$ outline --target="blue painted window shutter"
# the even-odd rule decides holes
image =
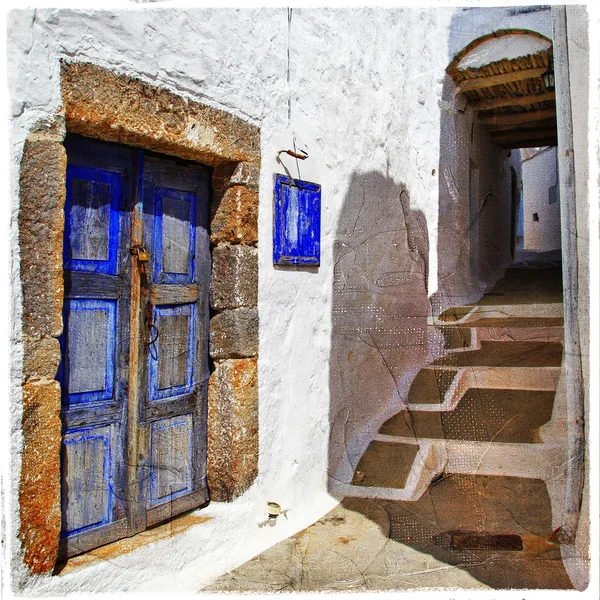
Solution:
[[[277,174],[275,178],[274,208],[273,255],[274,265],[320,265],[320,259],[321,185],[291,178]]]

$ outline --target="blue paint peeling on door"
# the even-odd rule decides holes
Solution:
[[[161,464],[162,468],[152,470],[149,483],[149,491],[147,499],[148,508],[152,508],[177,499],[193,491],[193,477],[192,460],[194,443],[193,436],[193,419],[190,414],[177,417],[156,421],[151,424],[151,439],[152,463]],[[166,447],[169,451],[165,452]]]
[[[180,284],[191,283],[194,277],[195,243],[196,233],[195,221],[196,199],[193,193],[157,186],[154,190],[154,212],[155,210],[153,245],[153,280],[158,283]]]
[[[117,302],[113,300],[81,299],[66,299],[64,311],[65,330],[63,347],[64,351],[59,376],[63,384],[64,396],[64,403],[70,405],[75,403],[110,401],[114,398],[115,376],[116,330],[117,326],[116,312]],[[93,365],[95,369],[90,369],[88,365]]]
[[[154,309],[154,321],[160,334],[153,346],[149,360],[149,378],[150,392],[149,397],[150,401],[163,399],[192,392],[193,388],[193,368],[195,361],[195,304],[182,304],[180,305],[159,306]]]
[[[117,274],[118,237],[120,224],[119,207],[122,195],[122,179],[119,173],[100,169],[88,168],[68,164],[67,173],[67,194],[65,208],[65,223],[64,268],[68,270],[80,270],[111,274]]]
[[[273,246],[273,259],[275,265],[320,265],[320,260],[321,187],[316,184],[283,176],[278,174],[275,178]]]
[[[120,537],[127,531],[126,470],[126,416],[128,375],[130,260],[128,245],[135,181],[131,150],[69,135],[65,143],[68,158],[63,257],[65,296],[63,311],[63,334],[60,339],[62,358],[57,377],[61,385],[62,399],[63,443],[61,453],[62,509],[61,554],[63,558]]]
[[[147,373],[146,392],[142,401],[142,421],[150,432],[147,471],[149,475],[146,493],[147,517],[149,523],[159,522],[176,511],[186,510],[206,500],[206,471],[205,467],[206,407],[208,376],[208,319],[210,268],[210,245],[208,227],[209,201],[209,173],[166,161],[149,159],[145,165],[143,186],[144,204],[144,246],[152,249],[149,288],[153,324],[157,334],[149,345],[146,363]]]
[[[63,460],[69,463],[70,468],[78,472],[85,471],[87,477],[71,478],[71,488],[63,486],[63,500],[62,504],[64,528],[64,535],[71,536],[104,525],[108,525],[113,519],[114,502],[117,495],[114,485],[115,474],[110,427],[97,427],[71,430],[65,434],[63,444]],[[89,481],[95,482],[95,486],[89,488]]]

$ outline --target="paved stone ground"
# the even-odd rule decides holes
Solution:
[[[226,591],[231,592],[357,591],[429,589],[491,589],[467,572],[389,538],[391,524],[387,511],[377,502],[353,499],[344,502],[310,527],[277,544],[237,569],[222,576],[202,592]]]
[[[450,476],[437,483],[417,502],[397,502],[348,498],[312,526],[277,544],[233,571],[222,576],[202,591],[255,592],[330,591],[377,591],[439,589],[466,590],[493,589],[568,589],[572,587],[563,566],[558,546],[551,536],[548,501],[543,481],[515,478],[471,476]],[[518,536],[521,548],[490,548],[489,543],[496,536],[505,534]],[[458,543],[465,535],[476,520],[475,541],[479,548]]]

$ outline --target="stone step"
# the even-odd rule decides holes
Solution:
[[[406,487],[407,479],[419,450],[419,444],[406,440],[402,442],[373,440],[362,456],[358,464],[352,480],[353,485],[402,489]]]
[[[508,304],[461,306],[448,309],[438,316],[430,319],[429,324],[440,326],[457,325],[463,325],[490,319],[497,321],[501,320],[542,319],[557,323],[564,317],[563,304],[559,303],[539,304],[533,303],[531,304]]]
[[[485,340],[506,341],[529,341],[562,342],[564,338],[563,318],[522,318],[482,318],[462,324],[450,324],[430,326],[441,332],[444,339],[444,349],[451,350],[476,349],[480,347],[480,342]]]
[[[452,411],[424,411],[404,410],[389,418],[381,427],[378,433],[396,437],[420,439],[424,438],[466,440],[493,442],[540,443],[539,428],[551,419],[555,392],[551,391],[471,388],[465,392],[457,406]]]
[[[564,317],[514,317],[516,316],[503,318],[493,317],[485,317],[485,316],[468,323],[468,327],[483,328],[533,328],[564,327]],[[449,327],[456,327],[454,324]]]
[[[553,501],[561,503],[563,487],[553,468],[566,459],[564,446],[545,444],[531,444],[430,439],[422,438],[416,441],[414,437],[395,437],[378,434],[370,444],[358,464],[352,483],[333,482],[332,491],[340,496],[400,501],[417,501],[438,478],[453,474],[517,477],[553,482],[551,493]],[[396,471],[403,474],[394,481],[394,476],[385,472],[395,460],[402,464]],[[385,456],[386,462],[376,463],[375,458]]]
[[[417,374],[411,385],[408,395],[408,402],[410,406],[422,404],[432,404],[437,405],[438,411],[440,405],[445,401],[446,397],[452,390],[453,384],[459,371],[458,369],[445,369],[423,368]]]
[[[454,367],[466,366],[507,367],[560,367],[562,362],[563,345],[559,343],[553,342],[532,342],[482,341],[480,349],[460,352],[454,352],[448,356],[434,361],[431,365]]]
[[[456,369],[442,366],[423,368],[418,374],[409,392],[407,409],[413,411],[433,412],[454,410],[466,392],[471,388],[484,389],[497,389],[531,391],[556,391],[561,370],[559,367],[461,367]],[[428,386],[423,390],[419,390],[417,379],[428,381]],[[436,389],[434,381],[444,381],[443,387]],[[426,376],[427,371],[436,374]],[[448,374],[444,380],[444,373]]]
[[[443,470],[445,456],[438,451],[434,451],[435,442],[426,440],[417,442],[413,439],[395,440],[385,436],[378,435],[368,446],[358,464],[351,483],[335,480],[331,482],[332,493],[340,497],[371,498],[412,501],[420,498],[427,489],[434,477]],[[400,465],[397,469],[389,466],[397,460]],[[377,461],[380,457],[385,457],[385,461]],[[386,469],[390,470],[392,474],[385,474]]]
[[[486,442],[471,440],[460,440],[420,438],[417,443],[413,437],[392,436],[379,434],[375,436],[374,441],[402,446],[418,444],[420,452],[422,446],[426,451],[429,458],[429,464],[438,466],[439,470],[427,475],[426,479],[433,481],[442,473],[501,475],[538,479],[556,479],[555,466],[565,459],[566,453],[564,446],[549,443],[530,444],[503,442]],[[419,471],[426,463],[415,460],[412,468]]]
[[[471,328],[466,326],[436,326],[436,329],[441,332],[444,339],[444,350],[473,349],[477,347],[472,343],[476,340]]]

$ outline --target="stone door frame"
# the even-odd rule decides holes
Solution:
[[[208,484],[213,500],[231,501],[250,487],[258,472],[258,389],[257,374],[258,338],[257,288],[258,274],[258,183],[260,171],[260,129],[233,115],[89,62],[62,62],[61,67],[62,113],[33,127],[25,143],[20,168],[19,242],[23,316],[22,329],[24,352],[22,379],[23,401],[23,445],[19,493],[20,533],[23,561],[32,574],[48,573],[55,569],[61,525],[60,472],[61,419],[61,389],[55,377],[62,356],[57,337],[62,333],[63,280],[62,255],[66,185],[66,154],[63,142],[67,132],[150,150],[212,167],[211,242],[212,254],[210,352],[214,368],[209,383],[208,438]]]

